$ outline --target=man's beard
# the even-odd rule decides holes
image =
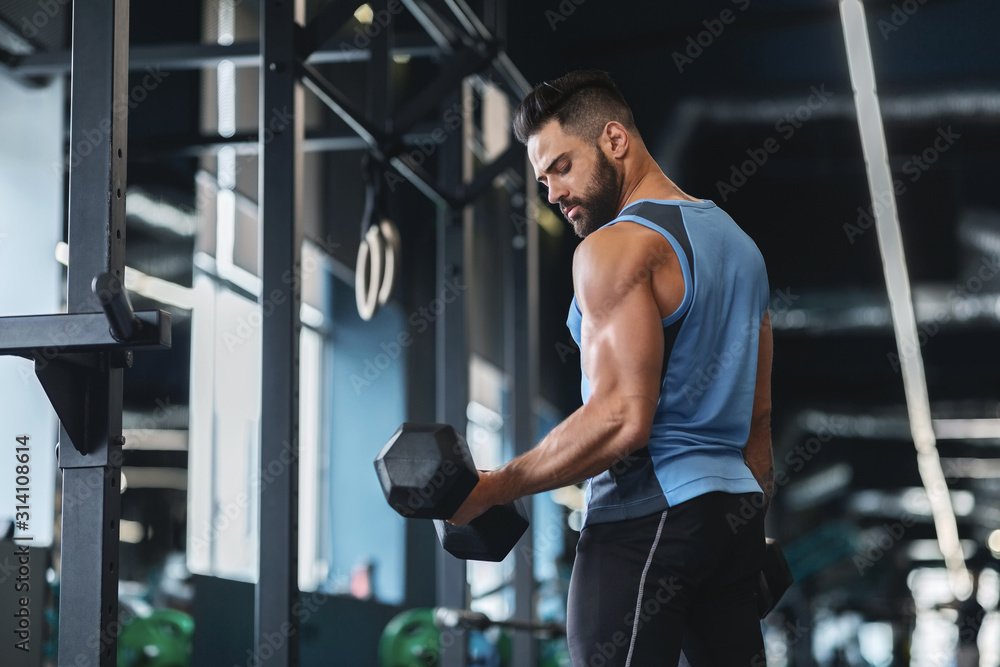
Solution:
[[[572,225],[576,234],[582,238],[614,219],[617,215],[623,177],[612,162],[599,148],[595,148],[597,155],[596,170],[584,196],[580,199],[564,202],[560,206],[564,216],[566,211],[574,206],[578,207],[574,219],[567,218]]]

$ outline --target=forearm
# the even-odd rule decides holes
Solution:
[[[648,441],[648,430],[637,429],[633,418],[611,414],[591,402],[577,410],[550,432],[536,447],[512,460],[493,473],[500,502],[508,502],[523,496],[542,492],[578,483],[603,472],[645,443],[643,437]]]
[[[750,436],[744,451],[744,460],[765,494],[765,502],[769,503],[774,493],[774,469],[769,419],[758,423],[751,430]]]

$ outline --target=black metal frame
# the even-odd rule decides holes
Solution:
[[[296,60],[297,12],[305,0],[262,0],[260,22],[261,52],[259,126],[265,128],[274,109],[291,109],[291,123],[275,130],[270,142],[260,141],[258,166],[260,190],[258,229],[262,300],[287,291],[289,297],[274,301],[272,313],[262,321],[262,368],[260,474],[265,479],[272,462],[282,462],[280,471],[259,493],[259,572],[255,595],[255,630],[258,660],[278,667],[299,665],[298,566],[298,485],[299,343],[301,286],[297,279],[289,285],[286,277],[299,274],[302,237],[301,214],[301,143],[304,111],[294,65]]]
[[[353,13],[353,4],[333,0],[306,26],[294,23],[294,9],[278,0],[264,0],[261,22],[262,66],[261,124],[270,109],[288,106],[301,126],[301,109],[294,81],[298,80],[353,130],[376,160],[390,166],[438,206],[437,278],[439,282],[464,276],[465,207],[490,187],[494,179],[507,169],[523,167],[523,150],[517,145],[480,171],[470,184],[462,179],[462,142],[452,142],[441,149],[438,179],[407,156],[408,136],[425,114],[450,100],[468,76],[493,68],[517,101],[531,90],[482,23],[462,0],[403,0],[448,60],[435,81],[391,119],[388,111],[388,65],[394,41],[387,29],[366,50],[372,84],[365,114],[315,67],[316,53]],[[295,616],[297,547],[296,460],[286,468],[287,476],[261,494],[260,569],[256,601],[257,654],[262,656],[276,630],[287,640],[267,661],[277,667],[297,666],[298,620]],[[269,285],[298,264],[300,198],[296,190],[298,166],[304,144],[301,129],[279,135],[268,145],[260,144],[262,264],[264,275],[262,294],[269,294]],[[298,285],[294,283],[287,309],[266,319],[262,345],[269,352],[264,361],[261,466],[279,454],[283,442],[290,443],[297,454],[297,321]],[[468,359],[465,302],[461,295],[445,309],[436,327],[437,367],[437,419],[449,423],[464,424],[468,399]],[[437,550],[437,604],[462,608],[467,604],[465,564]],[[530,344],[527,290],[532,286],[525,257],[514,268],[526,275],[513,281],[521,314],[517,319],[515,352],[527,351]],[[519,617],[534,617],[531,563],[519,562],[516,571]],[[533,443],[531,401],[534,382],[520,383],[525,395],[518,400],[516,436]],[[468,658],[462,649],[442,652],[442,667],[464,667]],[[530,639],[519,638],[517,652],[520,657],[533,655]],[[533,357],[524,353],[521,363]]]
[[[34,358],[36,373],[60,420],[59,467],[63,470],[62,501],[59,663],[111,667],[117,663],[117,611],[122,427],[122,367],[132,365],[131,347],[162,349],[170,346],[170,316],[161,310],[134,313],[122,284],[125,267],[125,198],[127,143],[128,0],[75,0],[73,11],[72,99],[70,145],[75,157],[69,163],[69,255],[67,289],[67,314],[0,318],[0,354]]]
[[[297,69],[303,86],[311,91],[364,141],[375,159],[390,166],[438,206],[437,281],[463,279],[466,207],[490,187],[497,176],[509,169],[523,169],[523,149],[516,145],[477,173],[473,181],[466,183],[461,170],[463,142],[449,141],[440,148],[437,179],[409,158],[406,136],[431,109],[442,109],[459,97],[463,80],[490,69],[496,70],[512,98],[520,100],[531,88],[508,59],[495,39],[463,0],[403,0],[405,6],[416,16],[446,60],[436,79],[390,119],[387,87],[389,56],[393,43],[391,26],[370,44],[370,91],[365,114],[306,59],[350,17],[343,0],[334,0],[309,24],[297,30],[303,42],[297,50]],[[468,399],[468,353],[464,294],[460,295],[445,309],[436,325],[437,391],[436,418],[444,423],[465,424]],[[461,608],[468,605],[465,564],[437,549],[437,604]],[[532,285],[526,251],[512,270],[525,274],[512,282],[520,315],[517,319],[515,353],[527,352],[531,338],[527,331],[533,306],[527,295]],[[520,560],[515,567],[519,617],[530,619],[534,616],[531,563]],[[521,382],[517,389],[526,391],[518,401],[516,436],[524,443],[533,443],[531,400],[534,382]],[[441,667],[464,667],[467,661],[463,640],[441,654]],[[533,642],[525,636],[517,639],[516,654],[523,660],[533,655]],[[294,546],[290,543],[278,564],[298,556]],[[273,566],[265,561],[262,549],[261,573]],[[269,541],[262,518],[261,543]],[[266,639],[258,632],[258,651]],[[523,353],[522,363],[534,357]],[[280,667],[297,663],[278,661]],[[258,620],[265,611],[258,606]],[[376,12],[382,4],[371,3]],[[269,186],[262,180],[264,194]]]
[[[35,357],[36,371],[62,419],[61,443],[60,466],[64,472],[60,664],[83,658],[96,665],[114,665],[117,645],[112,626],[116,617],[121,421],[121,366],[130,364],[129,347],[169,347],[170,316],[157,310],[132,315],[123,291],[102,307],[93,291],[93,277],[106,273],[121,280],[124,269],[124,204],[128,71],[157,66],[172,70],[204,68],[225,59],[261,68],[260,124],[265,125],[272,108],[291,109],[294,122],[267,141],[253,135],[225,140],[259,152],[262,298],[277,289],[290,295],[263,322],[261,466],[291,454],[291,460],[260,494],[260,573],[256,591],[255,627],[258,657],[277,667],[298,665],[297,568],[298,343],[300,286],[284,279],[300,267],[301,151],[367,148],[376,160],[391,167],[438,205],[437,279],[463,279],[466,206],[487,190],[497,175],[523,166],[523,151],[516,145],[466,183],[461,170],[462,144],[452,141],[441,152],[438,178],[408,157],[422,117],[456,95],[466,77],[493,70],[516,101],[531,89],[504,54],[501,45],[463,0],[402,0],[431,38],[385,33],[366,49],[323,49],[353,13],[356,4],[333,0],[308,24],[297,23],[296,2],[261,0],[261,31],[259,44],[141,46],[128,53],[128,0],[75,0],[72,57],[64,53],[37,52],[0,65],[6,73],[30,85],[39,77],[64,74],[72,63],[72,146],[110,118],[111,133],[70,171],[69,315],[2,319],[0,353]],[[391,55],[444,56],[445,63],[435,81],[391,119],[388,114],[388,86],[375,85],[364,114],[315,68],[317,63],[369,61],[372,75],[386,82]],[[468,396],[468,359],[465,304],[461,296],[446,308],[436,327],[438,420],[464,424]],[[358,136],[303,137],[303,89],[309,89]],[[462,608],[466,605],[465,564],[438,552],[438,604]],[[528,277],[517,277],[512,284],[517,302],[515,372],[524,372],[526,341]],[[531,442],[530,381],[518,383],[516,436],[518,441]],[[531,566],[518,563],[518,616],[531,619]],[[195,137],[179,150],[191,154],[218,146],[216,138]],[[458,667],[467,662],[463,649],[444,652],[442,665]],[[75,325],[73,342],[50,350],[71,321]],[[522,257],[514,266],[515,273],[529,273]]]
[[[512,203],[514,219],[525,221],[523,227],[511,224],[505,226],[506,253],[504,359],[505,371],[511,379],[510,402],[512,417],[507,423],[508,435],[516,456],[529,451],[536,442],[537,426],[533,401],[538,392],[538,225],[526,223],[531,217],[529,206],[535,187],[528,182],[526,196]],[[533,531],[529,530],[522,538],[518,548],[519,560],[514,573],[515,609],[515,618],[535,620],[535,584],[532,558],[519,558],[523,554],[534,554]],[[532,637],[519,632],[514,638],[512,665],[536,665],[536,646]],[[527,513],[532,516],[533,498],[524,498]]]
[[[223,60],[231,61],[237,66],[258,66],[261,50],[259,42],[239,42],[228,45],[210,44],[172,44],[138,45],[131,49],[129,71],[142,71],[148,68],[161,67],[172,71],[197,70],[215,66]],[[25,84],[33,85],[37,79],[70,73],[72,51],[37,51],[33,53],[0,62],[0,70]],[[369,49],[310,49],[306,47],[299,52],[299,58],[312,64],[357,62],[369,60],[372,54]],[[423,33],[402,35],[396,38],[392,56],[435,57],[441,53]],[[329,30],[324,20],[309,28],[296,29],[302,39],[311,40],[320,38],[321,31]],[[335,33],[335,28],[327,34],[327,39]],[[341,3],[331,1],[330,6]]]
[[[444,310],[436,325],[436,422],[461,426],[467,423],[467,408],[469,400],[469,354],[467,340],[465,291],[461,291]],[[465,211],[461,207],[439,205],[437,220],[437,253],[436,266],[437,284],[442,285],[447,281],[463,281],[468,279],[465,264]],[[465,564],[440,548],[436,550],[437,605],[464,609],[467,605],[467,576]],[[456,188],[462,181],[462,146],[460,142],[451,142],[442,146],[439,159],[440,174],[445,188]],[[460,634],[461,641],[452,642],[451,648],[442,648],[439,660],[440,667],[464,667],[467,662],[465,635]],[[461,90],[446,99],[446,103],[453,103],[461,94]]]

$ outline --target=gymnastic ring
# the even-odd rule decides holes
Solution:
[[[378,225],[371,225],[360,243],[356,266],[355,285],[355,292],[358,311],[361,318],[366,321],[370,321],[379,308],[380,283],[382,279],[384,248],[382,237]]]
[[[381,287],[378,294],[378,306],[384,306],[392,296],[393,289],[399,272],[401,257],[401,243],[398,231],[394,223],[387,219],[383,219],[379,226],[384,244],[384,272],[381,278]]]

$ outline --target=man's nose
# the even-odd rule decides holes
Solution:
[[[550,182],[548,192],[548,201],[552,204],[556,204],[566,197],[568,193],[565,188],[558,184]]]

